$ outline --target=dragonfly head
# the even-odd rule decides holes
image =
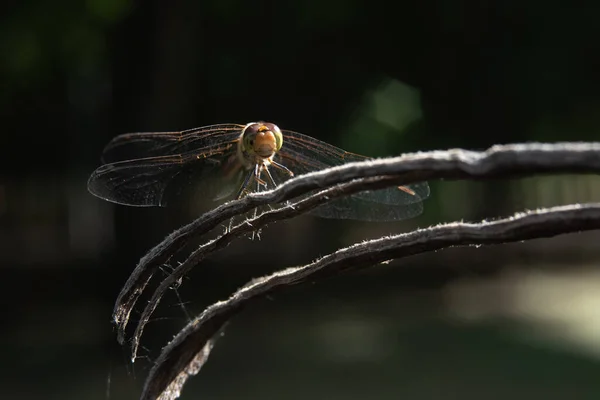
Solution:
[[[278,126],[272,123],[264,122],[254,122],[246,125],[243,130],[242,135],[242,144],[243,150],[246,154],[253,155],[263,158],[270,158],[281,149],[283,142],[283,136]]]

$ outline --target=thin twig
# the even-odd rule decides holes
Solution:
[[[177,398],[188,377],[197,373],[207,359],[218,333],[230,318],[251,302],[279,290],[307,281],[314,282],[351,269],[360,269],[389,260],[442,249],[454,246],[487,245],[550,237],[567,233],[600,229],[600,203],[563,206],[520,213],[508,218],[490,222],[470,223],[451,223],[369,241],[341,249],[304,266],[282,270],[265,277],[254,280],[234,293],[228,300],[215,303],[188,324],[163,350],[147,378],[141,399],[149,400],[158,398],[164,400]]]

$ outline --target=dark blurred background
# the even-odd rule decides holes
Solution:
[[[500,142],[600,140],[600,2],[518,1],[514,0],[395,2],[377,0],[278,2],[227,0],[135,1],[131,0],[41,1],[5,1],[0,26],[1,67],[0,246],[2,329],[0,391],[5,399],[131,399],[139,396],[143,379],[162,346],[193,316],[255,276],[299,264],[355,242],[443,222],[501,217],[523,209],[600,199],[600,180],[594,176],[541,177],[495,182],[431,182],[432,194],[421,217],[404,222],[380,223],[323,220],[306,216],[267,227],[260,241],[241,240],[198,266],[177,292],[169,293],[147,329],[136,364],[129,364],[127,350],[118,347],[110,316],[116,295],[141,256],[169,232],[198,215],[185,209],[129,208],[104,202],[86,192],[86,179],[98,165],[102,148],[112,137],[124,132],[178,130],[217,123],[266,120],[368,156],[389,156],[411,151],[460,147],[479,150]],[[202,371],[184,388],[183,399],[365,399],[600,399],[600,233],[591,232],[504,246],[448,250],[405,259],[313,285],[302,285],[251,306],[231,323]]]

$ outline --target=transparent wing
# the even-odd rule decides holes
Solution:
[[[375,191],[364,192],[337,200],[317,208],[312,213],[325,218],[352,219],[378,221],[401,220],[419,215],[423,210],[421,201],[429,196],[429,185],[425,182],[402,186],[405,190],[396,187],[392,187]],[[284,135],[283,147],[275,158],[297,175],[330,167],[354,161],[363,161],[369,158],[348,152],[308,136],[293,131],[282,131]],[[276,172],[279,181],[289,179],[283,173]]]
[[[88,188],[92,194],[115,203],[136,206],[164,206],[179,198],[211,200],[229,197],[238,189],[245,172],[237,156],[237,147],[244,125],[234,124],[219,124],[178,132],[135,133],[119,135],[105,147],[102,160],[107,163],[94,171],[88,182]],[[322,217],[373,220],[398,220],[418,215],[422,212],[422,200],[429,196],[429,188],[426,182],[404,186],[405,191],[395,187],[362,193],[335,201],[315,209],[312,213]],[[297,132],[283,131],[284,137],[283,147],[274,158],[297,175],[353,161],[361,161],[368,158],[341,149]],[[288,174],[276,168],[270,168],[276,184],[290,178]]]
[[[210,148],[234,141],[241,135],[244,125],[234,124],[213,125],[176,132],[165,132],[133,133],[123,134],[113,138],[103,150],[102,159],[103,163],[110,163],[152,157],[184,154],[192,152],[202,153]]]
[[[211,200],[218,196],[222,197],[234,192],[239,184],[240,174],[242,167],[236,156],[236,141],[178,155],[152,157],[116,162],[103,165],[94,171],[88,181],[88,190],[98,197],[119,204],[135,206],[165,206],[177,199],[193,199],[200,195],[203,200]]]

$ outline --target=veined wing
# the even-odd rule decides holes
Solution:
[[[242,165],[237,160],[236,152],[237,140],[182,154],[142,158],[105,164],[94,171],[88,181],[88,190],[93,194],[103,199],[119,204],[135,206],[165,206],[175,198],[189,196],[184,191],[191,190],[198,192],[201,188],[204,200],[211,200],[218,193],[223,196],[224,190],[235,191]],[[230,189],[222,189],[228,185]]]
[[[392,187],[379,190],[359,193],[353,196],[342,198],[317,208],[312,213],[322,217],[342,219],[353,219],[381,221],[406,219],[418,215],[422,212],[422,201],[429,196],[429,187],[426,181],[403,186],[406,190],[402,190],[397,187]],[[363,161],[370,158],[356,154],[351,153],[311,137],[295,132],[283,130],[284,138],[283,147],[279,152],[280,162],[290,169],[297,175],[355,161]],[[285,179],[282,175],[278,174],[280,179]]]
[[[102,159],[103,163],[111,163],[144,158],[185,154],[195,151],[200,153],[216,146],[234,141],[241,135],[244,125],[234,124],[218,124],[176,132],[163,132],[129,133],[120,135],[112,139],[103,150]]]

